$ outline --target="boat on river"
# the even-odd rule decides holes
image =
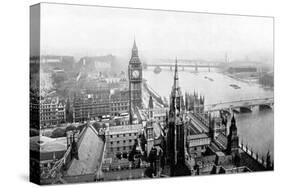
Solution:
[[[230,84],[230,88],[231,87],[235,89],[240,89],[241,87],[235,84]]]
[[[155,66],[154,73],[159,74],[161,71],[162,70],[160,66],[157,66],[156,68]]]

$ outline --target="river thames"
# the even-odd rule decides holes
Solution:
[[[261,86],[255,83],[249,83],[237,80],[214,70],[209,71],[203,70],[196,73],[191,70],[187,70],[183,71],[179,68],[179,82],[183,95],[185,92],[190,93],[196,92],[201,95],[205,96],[205,105],[241,100],[273,97],[275,91],[262,88]],[[260,111],[258,107],[254,107],[251,113],[246,113],[236,114],[237,125],[238,129],[239,138],[256,152],[265,156],[268,150],[274,155],[274,109]],[[161,97],[165,97],[168,99],[172,88],[174,72],[164,68],[159,74],[154,74],[153,69],[143,70],[144,77],[148,82],[148,83]],[[236,89],[230,86],[231,84],[235,84],[240,87],[240,89]]]

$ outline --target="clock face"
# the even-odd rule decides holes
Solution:
[[[139,71],[138,70],[134,70],[132,73],[133,78],[138,78],[139,76]]]

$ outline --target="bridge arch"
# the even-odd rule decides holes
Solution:
[[[250,106],[246,106],[244,107],[240,107],[240,113],[248,113],[252,112],[252,108]]]
[[[260,105],[259,106],[259,110],[267,110],[272,109],[272,105],[270,104],[262,104]]]

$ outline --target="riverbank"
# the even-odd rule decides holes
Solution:
[[[249,75],[245,74],[232,74],[225,72],[223,72],[221,73],[237,81],[245,83],[250,85],[254,85],[255,84],[262,88],[266,90],[269,90],[274,91],[274,87],[272,86],[267,86],[260,84],[259,79],[256,75],[256,77],[251,76],[249,72]]]

